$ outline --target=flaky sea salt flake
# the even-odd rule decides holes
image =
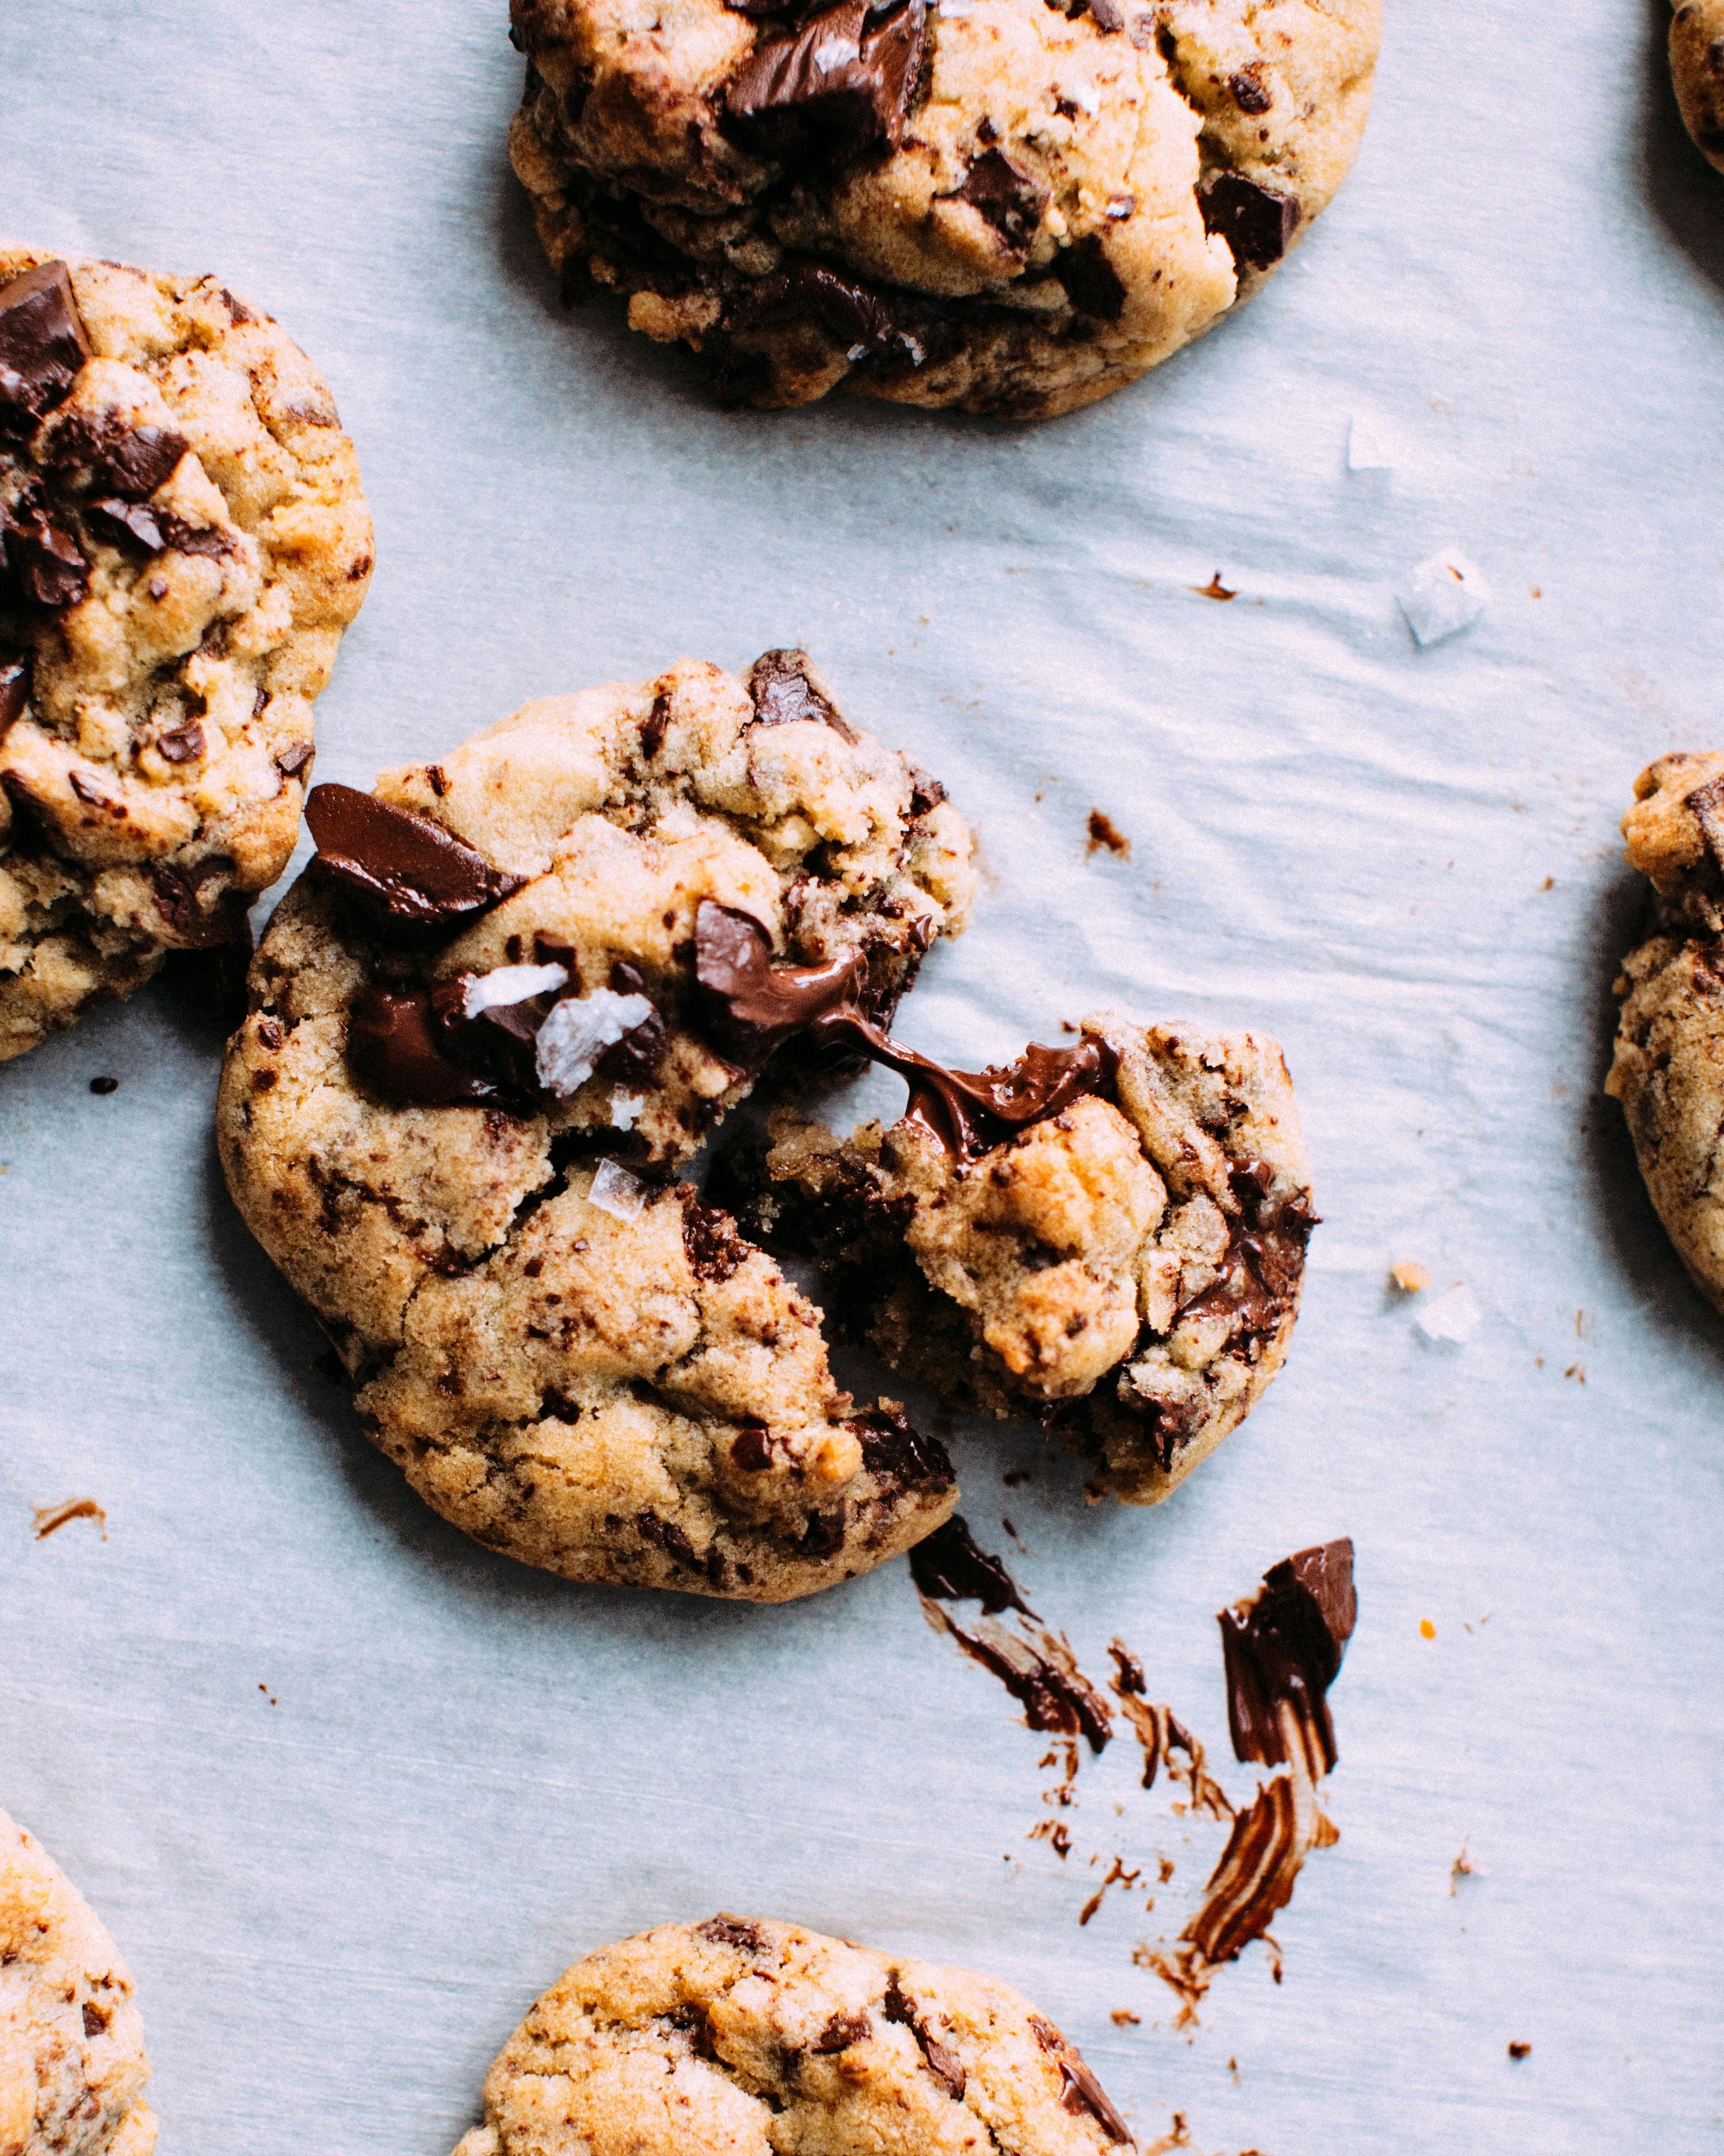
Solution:
[[[1420,1332],[1434,1342],[1463,1344],[1470,1338],[1482,1319],[1483,1312],[1466,1283],[1457,1281],[1418,1312],[1414,1323]]]
[[[1412,572],[1406,588],[1398,594],[1399,603],[1417,643],[1423,648],[1440,641],[1470,626],[1487,609],[1492,595],[1480,568],[1457,549],[1432,555]]]
[[[654,1005],[640,993],[619,994],[609,989],[598,989],[583,997],[566,998],[555,1005],[536,1035],[535,1070],[540,1086],[557,1098],[567,1100],[590,1078],[603,1052],[654,1015]]]
[[[646,1106],[644,1096],[630,1094],[619,1086],[613,1090],[610,1100],[610,1121],[613,1127],[623,1132],[632,1131]]]
[[[590,1204],[625,1224],[634,1224],[646,1206],[649,1194],[647,1185],[613,1160],[607,1159],[600,1163],[587,1194]]]
[[[468,983],[463,998],[463,1014],[472,1019],[488,1009],[511,1006],[538,994],[565,986],[568,978],[567,970],[557,963],[505,965],[476,976]]]
[[[1387,431],[1371,415],[1362,413],[1354,414],[1351,424],[1347,459],[1348,470],[1355,473],[1388,473],[1395,470],[1398,460],[1395,445]]]

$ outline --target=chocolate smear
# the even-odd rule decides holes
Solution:
[[[438,1106],[504,1104],[500,1088],[480,1073],[453,1061],[444,1051],[440,1029],[434,1019],[431,994],[423,988],[395,992],[372,986],[363,989],[352,1003],[348,1020],[346,1060],[356,1077],[387,1101]]]
[[[28,270],[0,287],[0,425],[13,434],[28,434],[45,414],[64,402],[92,350],[79,313],[65,263],[55,260]]]
[[[948,1633],[968,1656],[996,1676],[1023,1707],[1027,1724],[1032,1730],[1086,1738],[1092,1753],[1103,1751],[1111,1737],[1111,1709],[1079,1667],[1069,1643],[1062,1635],[1023,1620],[1015,1631],[984,1615],[972,1631],[960,1625],[931,1595],[921,1595],[924,1615],[934,1628]]]
[[[695,977],[698,988],[722,1040],[751,1063],[762,1063],[782,1042],[834,1011],[853,1004],[861,988],[865,970],[860,954],[850,953],[813,967],[773,964],[771,938],[764,927],[750,915],[703,898],[695,914]]]
[[[1133,2138],[1129,2128],[1077,2051],[1057,2028],[1037,2014],[1030,2016],[1030,2024],[1039,2044],[1053,2060],[1062,2076],[1062,2107],[1073,2116],[1089,2112],[1114,2143],[1131,2143]]]
[[[1039,224],[1046,199],[1045,192],[997,148],[989,148],[972,162],[956,198],[974,207],[1013,253],[1026,253]]]
[[[895,151],[902,138],[905,117],[921,64],[926,34],[925,0],[900,0],[878,12],[861,0],[842,0],[788,35],[762,39],[732,80],[724,95],[721,126],[741,146],[786,165],[815,164],[831,170],[849,162],[878,144]]]
[[[1291,244],[1301,216],[1297,201],[1229,170],[1208,174],[1198,185],[1198,200],[1206,230],[1225,239],[1239,267],[1266,270],[1280,260]]]
[[[942,1601],[979,1600],[984,1614],[993,1615],[1010,1607],[1034,1620],[1034,1616],[1000,1558],[978,1548],[962,1516],[954,1516],[911,1550],[909,1556],[912,1576],[921,1594]]]
[[[1344,1538],[1298,1552],[1269,1570],[1256,1596],[1219,1614],[1229,1692],[1229,1727],[1237,1758],[1272,1766],[1293,1760],[1286,1723],[1289,1715],[1301,1735],[1301,1750],[1315,1755],[1314,1776],[1332,1771],[1337,1755],[1327,1696],[1357,1619],[1352,1540]]]
[[[1116,322],[1123,312],[1126,294],[1123,283],[1107,259],[1101,235],[1092,233],[1060,252],[1052,265],[1052,274],[1064,289],[1078,313],[1102,321]]]
[[[1189,1979],[1196,1977],[1204,1964],[1212,1968],[1237,1959],[1244,1947],[1265,1934],[1274,1917],[1289,1902],[1305,1858],[1313,1848],[1331,1846],[1339,1836],[1316,1804],[1311,1784],[1297,1774],[1274,1777],[1260,1789],[1253,1803],[1237,1815],[1225,1850],[1206,1885],[1203,1902],[1181,1935],[1181,1943],[1191,1950],[1183,1958]]]
[[[1235,1810],[1222,1787],[1208,1772],[1203,1745],[1168,1706],[1148,1700],[1142,1666],[1116,1640],[1110,1647],[1118,1673],[1112,1687],[1124,1715],[1139,1741],[1143,1758],[1142,1789],[1152,1789],[1163,1768],[1170,1779],[1187,1789],[1191,1810],[1206,1812],[1220,1821],[1232,1820]]]
[[[811,663],[806,653],[794,648],[767,651],[754,662],[747,680],[757,723],[768,726],[804,721],[818,721],[854,746],[859,737],[832,703],[814,686],[808,670]]]
[[[103,1542],[107,1540],[105,1509],[93,1496],[70,1499],[59,1503],[33,1507],[33,1539],[43,1541],[74,1521],[88,1518],[98,1525]]]
[[[28,658],[13,651],[0,649],[0,742],[3,741],[13,725],[23,716],[29,702],[31,670]]]
[[[521,887],[525,879],[500,870],[441,825],[345,785],[326,783],[312,788],[305,804],[306,819],[325,868],[353,889],[381,903],[392,919],[413,924],[455,925],[477,916]]]

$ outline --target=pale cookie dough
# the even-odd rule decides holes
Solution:
[[[1724,0],[1675,0],[1670,38],[1670,64],[1678,101],[1686,126],[1695,143],[1714,167],[1724,172]]]
[[[1652,934],[1627,957],[1615,989],[1622,1002],[1616,1045],[1605,1089],[1622,1104],[1643,1176],[1659,1216],[1698,1287],[1724,1311],[1724,754],[1672,754],[1652,764],[1635,782],[1636,804],[1623,819],[1629,861],[1651,880],[1655,891]]]
[[[535,703],[435,762],[386,773],[373,796],[321,787],[307,808],[321,856],[276,912],[251,969],[251,1014],[228,1045],[218,1128],[229,1188],[249,1227],[338,1343],[368,1433],[434,1507],[485,1544],[567,1576],[773,1601],[817,1590],[883,1562],[931,1532],[955,1502],[949,1461],[887,1405],[860,1409],[832,1378],[817,1312],[721,1213],[666,1179],[749,1088],[800,1019],[743,1027],[700,980],[711,933],[741,927],[782,956],[769,986],[802,998],[839,980],[887,1017],[934,939],[963,927],[973,881],[968,835],[938,785],[847,721],[803,654],[772,652],[743,680],[687,661],[654,680]],[[789,1083],[795,1047],[767,1075]]]
[[[723,1915],[693,1927],[665,1926],[599,1950],[573,1965],[534,2005],[489,2071],[483,2123],[463,2138],[454,2156],[1094,2156],[1134,2144],[1128,2127],[1073,2046],[1018,1993],[971,1971],[890,1956],[782,1922]]]
[[[926,1102],[888,1129],[870,1122],[843,1141],[787,1110],[772,1116],[772,1146],[753,1170],[752,1224],[792,1248],[813,1248],[835,1270],[834,1292],[895,1368],[931,1383],[949,1403],[1004,1415],[1032,1412],[1095,1463],[1091,1488],[1138,1504],[1160,1502],[1244,1418],[1285,1358],[1296,1318],[1313,1212],[1309,1166],[1291,1086],[1277,1044],[1249,1034],[1210,1038],[1180,1027],[1140,1027],[1108,1014],[1084,1021],[1097,1073],[1092,1087],[1013,1134],[996,1128],[966,1154],[931,1126]]]
[[[156,2121],[143,2097],[149,2071],[131,1976],[102,1924],[35,1839],[0,1812],[0,2156],[150,2156],[156,2143]]]
[[[702,352],[722,400],[771,407],[805,403],[837,388],[908,403],[1033,418],[1090,403],[1167,358],[1247,297],[1327,204],[1353,161],[1366,121],[1380,29],[1380,0],[843,0],[819,9],[766,0],[671,0],[644,13],[629,0],[512,0],[513,38],[529,59],[526,91],[510,137],[514,168],[532,197],[541,240],[572,297],[593,283],[625,295],[632,328]]]
[[[105,996],[130,994],[176,949],[207,949],[244,940],[246,907],[284,869],[294,845],[313,752],[312,701],[327,682],[342,630],[360,609],[372,567],[372,536],[354,453],[323,378],[277,326],[210,279],[186,280],[0,244],[0,1060],[22,1054]]]

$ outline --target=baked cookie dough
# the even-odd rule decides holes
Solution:
[[[514,168],[532,197],[541,240],[572,297],[593,283],[624,295],[631,328],[703,352],[722,401],[769,407],[804,404],[836,388],[903,403],[1029,418],[1065,412],[1106,395],[1172,354],[1249,295],[1328,203],[1353,161],[1365,122],[1380,31],[1380,0],[868,0],[813,8],[788,0],[673,0],[644,14],[625,0],[512,0],[513,38],[529,61],[526,91],[510,137]]]
[[[1724,0],[1675,0],[1670,38],[1670,65],[1679,105],[1687,130],[1698,147],[1715,167],[1724,171]]]
[[[834,1301],[851,1312],[893,1368],[931,1384],[949,1404],[1005,1415],[1032,1412],[1095,1463],[1091,1490],[1146,1505],[1162,1500],[1244,1418],[1285,1358],[1296,1315],[1313,1211],[1309,1165],[1285,1063],[1275,1042],[1246,1034],[1217,1037],[1102,1014],[1085,1019],[1078,1044],[1063,1051],[1032,1048],[1018,1065],[967,1079],[902,1058],[911,1094],[906,1115],[889,1129],[869,1122],[843,1141],[787,1108],[772,1116],[771,1148],[741,1173],[757,1194],[747,1217],[767,1239],[820,1255],[832,1269]]]
[[[1622,822],[1629,860],[1654,885],[1651,933],[1627,957],[1615,988],[1622,1004],[1614,1054],[1605,1089],[1623,1106],[1641,1171],[1658,1214],[1697,1286],[1716,1306],[1724,1306],[1724,754],[1676,754],[1655,761],[1635,782],[1636,803]]]
[[[485,2088],[485,2123],[461,2139],[454,2156],[1091,2156],[1133,2144],[1129,2128],[1074,2046],[1017,1992],[971,1971],[893,1957],[776,1921],[721,1915],[696,1926],[664,1926],[602,1949],[575,1964],[536,2003],[490,2069]]]
[[[149,2156],[156,2143],[156,2122],[142,2095],[150,2074],[131,1976],[102,1924],[34,1838],[0,1812],[0,2156]]]
[[[312,706],[367,588],[373,544],[355,454],[322,377],[280,329],[208,277],[189,280],[0,244],[0,1060],[25,1052],[104,997],[130,994],[175,950],[209,949],[245,939],[247,904],[281,873],[293,849],[313,752]]]
[[[230,1190],[249,1225],[337,1343],[368,1433],[437,1511],[493,1548],[567,1576],[772,1601],[815,1591],[885,1561],[931,1532],[956,1502],[949,1460],[888,1403],[864,1410],[832,1378],[817,1311],[721,1212],[669,1178],[767,1066],[788,1084],[807,1014],[842,994],[884,1023],[935,938],[962,929],[974,881],[967,833],[937,784],[849,722],[804,654],[769,652],[744,680],[688,661],[652,680],[536,702],[437,762],[386,773],[374,794],[321,786],[307,806],[320,855],[275,914],[251,968],[250,1014],[229,1045],[218,1097],[218,1137]],[[750,1002],[714,988],[732,944],[752,935],[782,957]]]

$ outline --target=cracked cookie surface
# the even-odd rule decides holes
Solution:
[[[1618,1034],[1606,1089],[1623,1106],[1640,1169],[1658,1215],[1696,1283],[1714,1305],[1724,1311],[1724,754],[1682,754],[1665,756],[1638,777],[1635,804],[1623,819],[1629,860],[1654,886],[1652,932],[1625,959],[1615,989],[1621,1001]]]
[[[244,938],[246,905],[281,873],[294,847],[313,750],[312,703],[328,680],[342,630],[359,610],[372,570],[372,533],[354,451],[323,378],[281,330],[211,279],[182,280],[106,263],[51,258],[0,243],[0,1060],[24,1052],[103,997],[131,993],[172,950],[208,948]]]
[[[1724,0],[1675,0],[1670,38],[1670,57],[1675,93],[1685,124],[1696,146],[1716,168],[1724,172]]]
[[[599,1950],[575,1964],[536,2003],[489,2071],[483,2123],[461,2139],[454,2156],[1092,2156],[1131,2143],[1129,2128],[1074,2047],[1017,1992],[967,1970],[893,1957],[779,1922],[722,1915],[695,1926],[665,1926]]]
[[[150,2074],[131,1974],[101,1922],[34,1838],[0,1812],[0,2156],[150,2156],[156,2143],[156,2122],[142,2094]]]
[[[1033,1411],[1095,1464],[1092,1486],[1132,1502],[1159,1502],[1245,1417],[1285,1358],[1296,1314],[1312,1211],[1309,1165],[1286,1066],[1275,1042],[1244,1034],[1209,1038],[1181,1027],[1140,1027],[1106,1014],[1084,1021],[1091,1076],[1084,1089],[1015,1132],[986,1128],[957,1145],[932,1102],[913,1093],[908,1113],[889,1129],[867,1123],[844,1141],[787,1109],[773,1114],[770,1148],[753,1168],[751,1216],[768,1237],[817,1252],[834,1268],[835,1292],[894,1368],[931,1383],[950,1404],[1004,1415]],[[1030,1050],[1033,1059],[1078,1060],[1078,1051]]]
[[[1353,160],[1365,122],[1380,28],[1380,0],[844,0],[818,10],[761,0],[670,0],[645,18],[624,0],[513,0],[513,36],[530,64],[510,144],[516,171],[532,197],[541,240],[572,297],[593,283],[626,295],[631,328],[703,352],[724,401],[777,407],[811,402],[839,388],[874,398],[1023,418],[1047,416],[1094,401],[1169,357],[1247,297],[1329,202]]]
[[[368,1433],[435,1508],[485,1544],[567,1576],[776,1601],[835,1584],[903,1550],[947,1517],[955,1499],[948,1460],[887,1406],[862,1410],[832,1379],[818,1312],[722,1214],[667,1180],[759,1077],[790,1083],[783,1025],[727,1022],[701,981],[711,937],[742,929],[784,956],[774,986],[838,980],[887,1016],[934,939],[963,927],[973,880],[967,833],[936,783],[848,722],[804,654],[774,652],[742,680],[689,661],[651,680],[536,702],[435,762],[386,773],[373,796],[321,787],[307,808],[320,856],[276,912],[252,966],[249,1016],[228,1045],[217,1115],[228,1183],[249,1227],[338,1343]]]

